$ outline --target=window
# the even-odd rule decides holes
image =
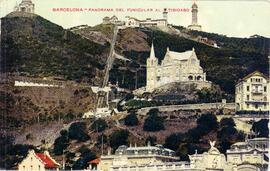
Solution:
[[[247,95],[247,100],[251,99],[250,98],[250,95]]]
[[[264,86],[264,92],[267,92],[267,88],[268,87]]]
[[[258,104],[257,105],[256,103],[255,108],[258,109]]]
[[[249,91],[250,87],[248,85],[247,87],[247,91]]]

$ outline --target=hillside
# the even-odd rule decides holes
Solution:
[[[33,77],[43,77],[47,76],[62,77],[68,80],[74,80],[79,82],[84,81],[96,85],[100,84],[100,82],[103,76],[103,71],[107,57],[109,45],[101,45],[73,33],[37,15],[18,12],[12,12],[2,19],[1,36],[2,46],[1,52],[2,50],[1,72],[18,72],[25,75]]]
[[[209,34],[201,32],[201,36],[206,36],[215,40],[218,44],[222,44],[221,48],[215,48],[181,37],[180,37],[156,30],[151,30],[147,31],[143,31],[148,37],[144,40],[149,46],[152,40],[153,40],[155,47],[155,53],[161,62],[168,46],[173,51],[181,52],[192,49],[194,47],[198,57],[201,61],[201,64],[207,74],[207,79],[212,82],[221,86],[222,89],[229,93],[233,93],[235,83],[241,78],[254,70],[258,70],[267,73],[267,49],[270,43],[270,39],[260,37],[247,39],[235,38],[230,38],[214,34]],[[133,49],[123,49],[123,54],[134,62],[140,65],[144,65],[149,54],[150,46],[146,52],[144,48],[140,51]],[[143,33],[139,30],[135,31],[123,31],[123,35],[127,40],[124,41],[128,42],[133,37],[132,34],[140,35]],[[138,73],[138,83],[140,86],[145,85],[144,79],[145,75],[145,71],[143,70]],[[131,69],[126,72],[127,77],[134,78],[132,81],[135,81],[135,76],[135,72],[131,73]],[[115,66],[115,73],[119,67],[120,66]],[[121,76],[114,79],[121,80]],[[196,34],[193,32],[189,32],[189,34]],[[114,71],[110,74],[114,75]],[[124,36],[125,34],[130,35],[128,36]]]
[[[164,32],[154,28],[143,29],[133,28],[127,28],[119,31],[116,47],[118,53],[131,60],[128,62],[121,60],[116,60],[113,68],[110,73],[110,81],[114,82],[118,81],[122,87],[135,89],[136,73],[137,71],[137,88],[140,87],[145,86],[145,64],[150,52],[150,45],[153,40],[155,47],[155,53],[161,62],[168,46],[173,51],[181,52],[195,48],[198,57],[201,61],[201,64],[207,74],[207,79],[220,86],[225,91],[230,94],[234,94],[234,86],[237,81],[254,70],[258,70],[264,73],[267,73],[267,64],[268,48],[270,43],[270,39],[259,36],[254,36],[250,38],[236,38],[212,33],[191,31],[179,26],[172,26],[176,29],[180,31],[180,36],[173,34]],[[190,39],[198,39],[198,37],[206,38],[217,43],[221,48],[215,48]],[[103,32],[108,25],[101,25],[89,29],[99,33],[104,37],[108,36]],[[77,30],[76,34],[83,34],[84,32]]]

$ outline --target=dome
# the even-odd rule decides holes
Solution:
[[[194,2],[192,6],[192,8],[198,8],[197,4]]]

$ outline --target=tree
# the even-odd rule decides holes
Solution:
[[[68,137],[71,139],[77,140],[82,142],[86,141],[90,139],[89,135],[86,132],[86,123],[84,122],[74,122],[76,123],[72,123],[70,127],[69,126]]]
[[[164,125],[163,121],[164,122],[163,118],[159,117],[156,113],[153,113],[149,115],[145,120],[144,125],[143,127],[144,131],[149,131],[153,132],[163,130],[165,129]]]
[[[60,135],[59,137],[55,139],[53,152],[55,155],[59,155],[63,154],[64,150],[69,146],[69,142],[68,133],[66,130],[62,130],[60,131]]]
[[[199,125],[203,125],[205,129],[206,132],[208,132],[212,130],[214,130],[218,128],[218,124],[216,116],[210,113],[202,115],[201,115],[199,119],[197,120],[197,124]]]
[[[86,169],[89,165],[88,162],[92,160],[96,159],[97,155],[96,157],[96,154],[89,149],[84,147],[83,147],[80,149],[81,153],[80,158],[75,162],[72,168],[78,170]]]
[[[148,136],[145,141],[145,144],[148,145],[149,141],[151,146],[155,145],[155,144],[157,140],[156,136]]]
[[[185,134],[179,133],[174,133],[170,135],[166,138],[164,146],[165,147],[170,149],[176,151],[179,146],[180,142],[183,142],[185,136],[183,135]]]
[[[136,114],[133,110],[129,115],[126,116],[124,120],[125,124],[125,125],[130,126],[134,126],[138,125],[138,119]]]
[[[224,127],[226,126],[235,127],[236,126],[234,120],[231,118],[222,118],[220,122],[220,127]]]
[[[94,121],[94,122],[91,127],[91,129],[97,131],[98,132],[102,132],[108,127],[107,122],[103,119],[99,118],[98,120]]]
[[[119,146],[123,145],[127,145],[128,144],[128,140],[129,132],[126,130],[124,130],[120,129],[122,130],[117,130],[112,133],[109,137],[110,147],[114,150],[116,150]]]
[[[257,133],[258,135],[258,137],[267,137],[269,136],[268,121],[267,119],[261,119],[260,121],[256,122],[253,123],[252,128],[253,132]]]

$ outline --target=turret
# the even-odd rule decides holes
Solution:
[[[152,43],[150,54],[150,56],[147,60],[147,72],[146,77],[147,85],[146,87],[147,91],[152,91],[152,90],[156,83],[156,69],[158,66],[158,59],[155,57],[154,44]]]

